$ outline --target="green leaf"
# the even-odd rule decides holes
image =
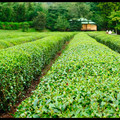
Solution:
[[[33,103],[33,105],[35,108],[39,100],[37,96]]]
[[[120,100],[120,93],[118,93],[117,96],[117,100]]]
[[[33,118],[39,118],[41,117],[37,114],[35,114],[34,113]]]

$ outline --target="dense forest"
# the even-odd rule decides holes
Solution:
[[[9,29],[13,29],[10,27],[8,27],[9,23],[13,24],[14,23],[18,24],[19,23],[25,22],[26,23],[24,26],[28,25],[27,24],[27,22],[30,23],[28,26],[33,27],[37,30],[48,29],[52,31],[60,31],[79,30],[79,28],[80,24],[75,23],[75,22],[71,24],[69,21],[71,19],[86,18],[91,20],[97,24],[98,30],[102,30],[113,29],[117,32],[120,28],[120,2],[0,2],[0,28],[4,27],[6,24],[8,30]]]

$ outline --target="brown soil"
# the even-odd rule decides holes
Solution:
[[[30,87],[26,90],[25,91],[24,97],[20,98],[19,97],[18,103],[17,103],[11,108],[10,112],[4,112],[0,111],[0,118],[15,118],[10,114],[14,114],[15,113],[17,109],[16,109],[19,104],[28,97],[30,97],[32,95],[32,91],[34,91],[35,90],[37,85],[39,84],[42,77],[47,74],[47,73],[50,69],[52,65],[55,61],[61,54],[62,52],[65,48],[69,42],[68,40],[63,46],[60,52],[59,50],[56,55],[50,62],[50,64],[45,66],[45,67],[42,71],[41,77],[40,75],[37,79],[38,80],[33,81]]]

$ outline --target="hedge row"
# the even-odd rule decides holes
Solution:
[[[44,33],[45,35],[45,33],[48,34],[53,32],[24,32],[17,30],[16,31],[14,30],[9,31],[11,30],[0,30],[0,40],[7,40],[8,39],[22,37],[33,36]]]
[[[31,21],[27,21],[29,22],[18,22],[20,23],[16,22],[0,22],[0,29],[11,30],[17,30],[23,27],[21,26],[24,26],[24,24],[28,24],[30,26],[28,27],[33,27],[33,22]]]
[[[52,118],[56,117],[63,118],[68,118],[73,117],[71,118],[91,117],[89,118],[98,117],[120,117],[120,88],[119,90],[120,84],[120,55],[110,49],[104,45],[99,43],[94,39],[90,37],[84,33],[79,34],[75,35],[73,41],[72,39],[67,48],[63,53],[57,60],[53,65],[50,71],[41,80],[35,91],[33,91],[33,95],[24,100],[18,107],[17,111],[13,117],[20,118],[47,118],[51,117]]]
[[[14,46],[0,51],[0,109],[7,110],[8,108],[8,111],[13,104],[14,106],[14,104],[21,95],[22,97],[22,93],[24,93],[24,89],[30,86],[31,85],[31,81],[35,80],[36,77],[41,74],[41,70],[43,69],[45,65],[49,63],[50,59],[54,57],[57,51],[61,49],[62,46],[65,42],[70,40],[70,38],[75,34],[73,33],[64,33],[59,36],[60,35],[56,33],[56,35],[51,36],[35,41],[27,43],[25,43],[21,45]]]
[[[120,35],[111,35],[107,34],[104,32],[105,33],[101,32],[89,32],[88,35],[96,39],[97,41],[106,45],[117,52],[119,52],[120,54]]]
[[[34,41],[38,39],[42,38],[49,35],[50,34],[44,33],[39,34],[41,33],[34,35],[30,36],[20,37],[16,38],[6,39],[0,40],[0,49],[8,48],[9,47],[21,44],[28,42]]]

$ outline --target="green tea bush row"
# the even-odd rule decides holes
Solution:
[[[88,35],[96,39],[97,41],[102,43],[106,45],[117,52],[119,52],[120,54],[120,35],[111,35],[107,34],[104,32],[105,33],[101,32],[89,32]]]
[[[34,36],[39,35],[37,34],[42,34],[43,32],[23,32],[19,30],[0,30],[0,40],[3,40],[8,39],[21,37]],[[53,32],[44,32],[44,34],[46,34],[46,35],[50,33],[50,34]]]
[[[0,40],[0,49],[4,49],[9,47],[21,44],[28,42],[34,41],[41,38],[48,36],[48,34],[44,33],[39,34],[41,33],[35,35],[29,36],[21,37],[8,39]]]
[[[37,76],[41,74],[41,70],[43,69],[46,64],[49,64],[50,60],[54,57],[57,51],[60,50],[65,42],[70,40],[70,38],[75,34],[73,33],[69,33],[57,34],[56,32],[56,35],[51,36],[35,41],[27,43],[25,43],[21,45],[14,46],[0,51],[0,110],[9,110],[12,105],[17,102],[17,99],[22,96],[22,93],[24,93],[24,89],[28,88],[31,84],[32,81],[36,79]]]
[[[91,118],[113,117],[120,118],[120,88],[119,90],[120,84],[120,55],[110,49],[104,45],[100,43],[96,42],[97,41],[84,33],[80,33],[76,35],[71,41],[66,49],[53,65],[50,70],[41,80],[35,91],[34,90],[32,96],[27,98],[19,105],[17,111],[13,117],[20,118],[52,118],[56,117],[63,118],[80,118],[84,117]]]

